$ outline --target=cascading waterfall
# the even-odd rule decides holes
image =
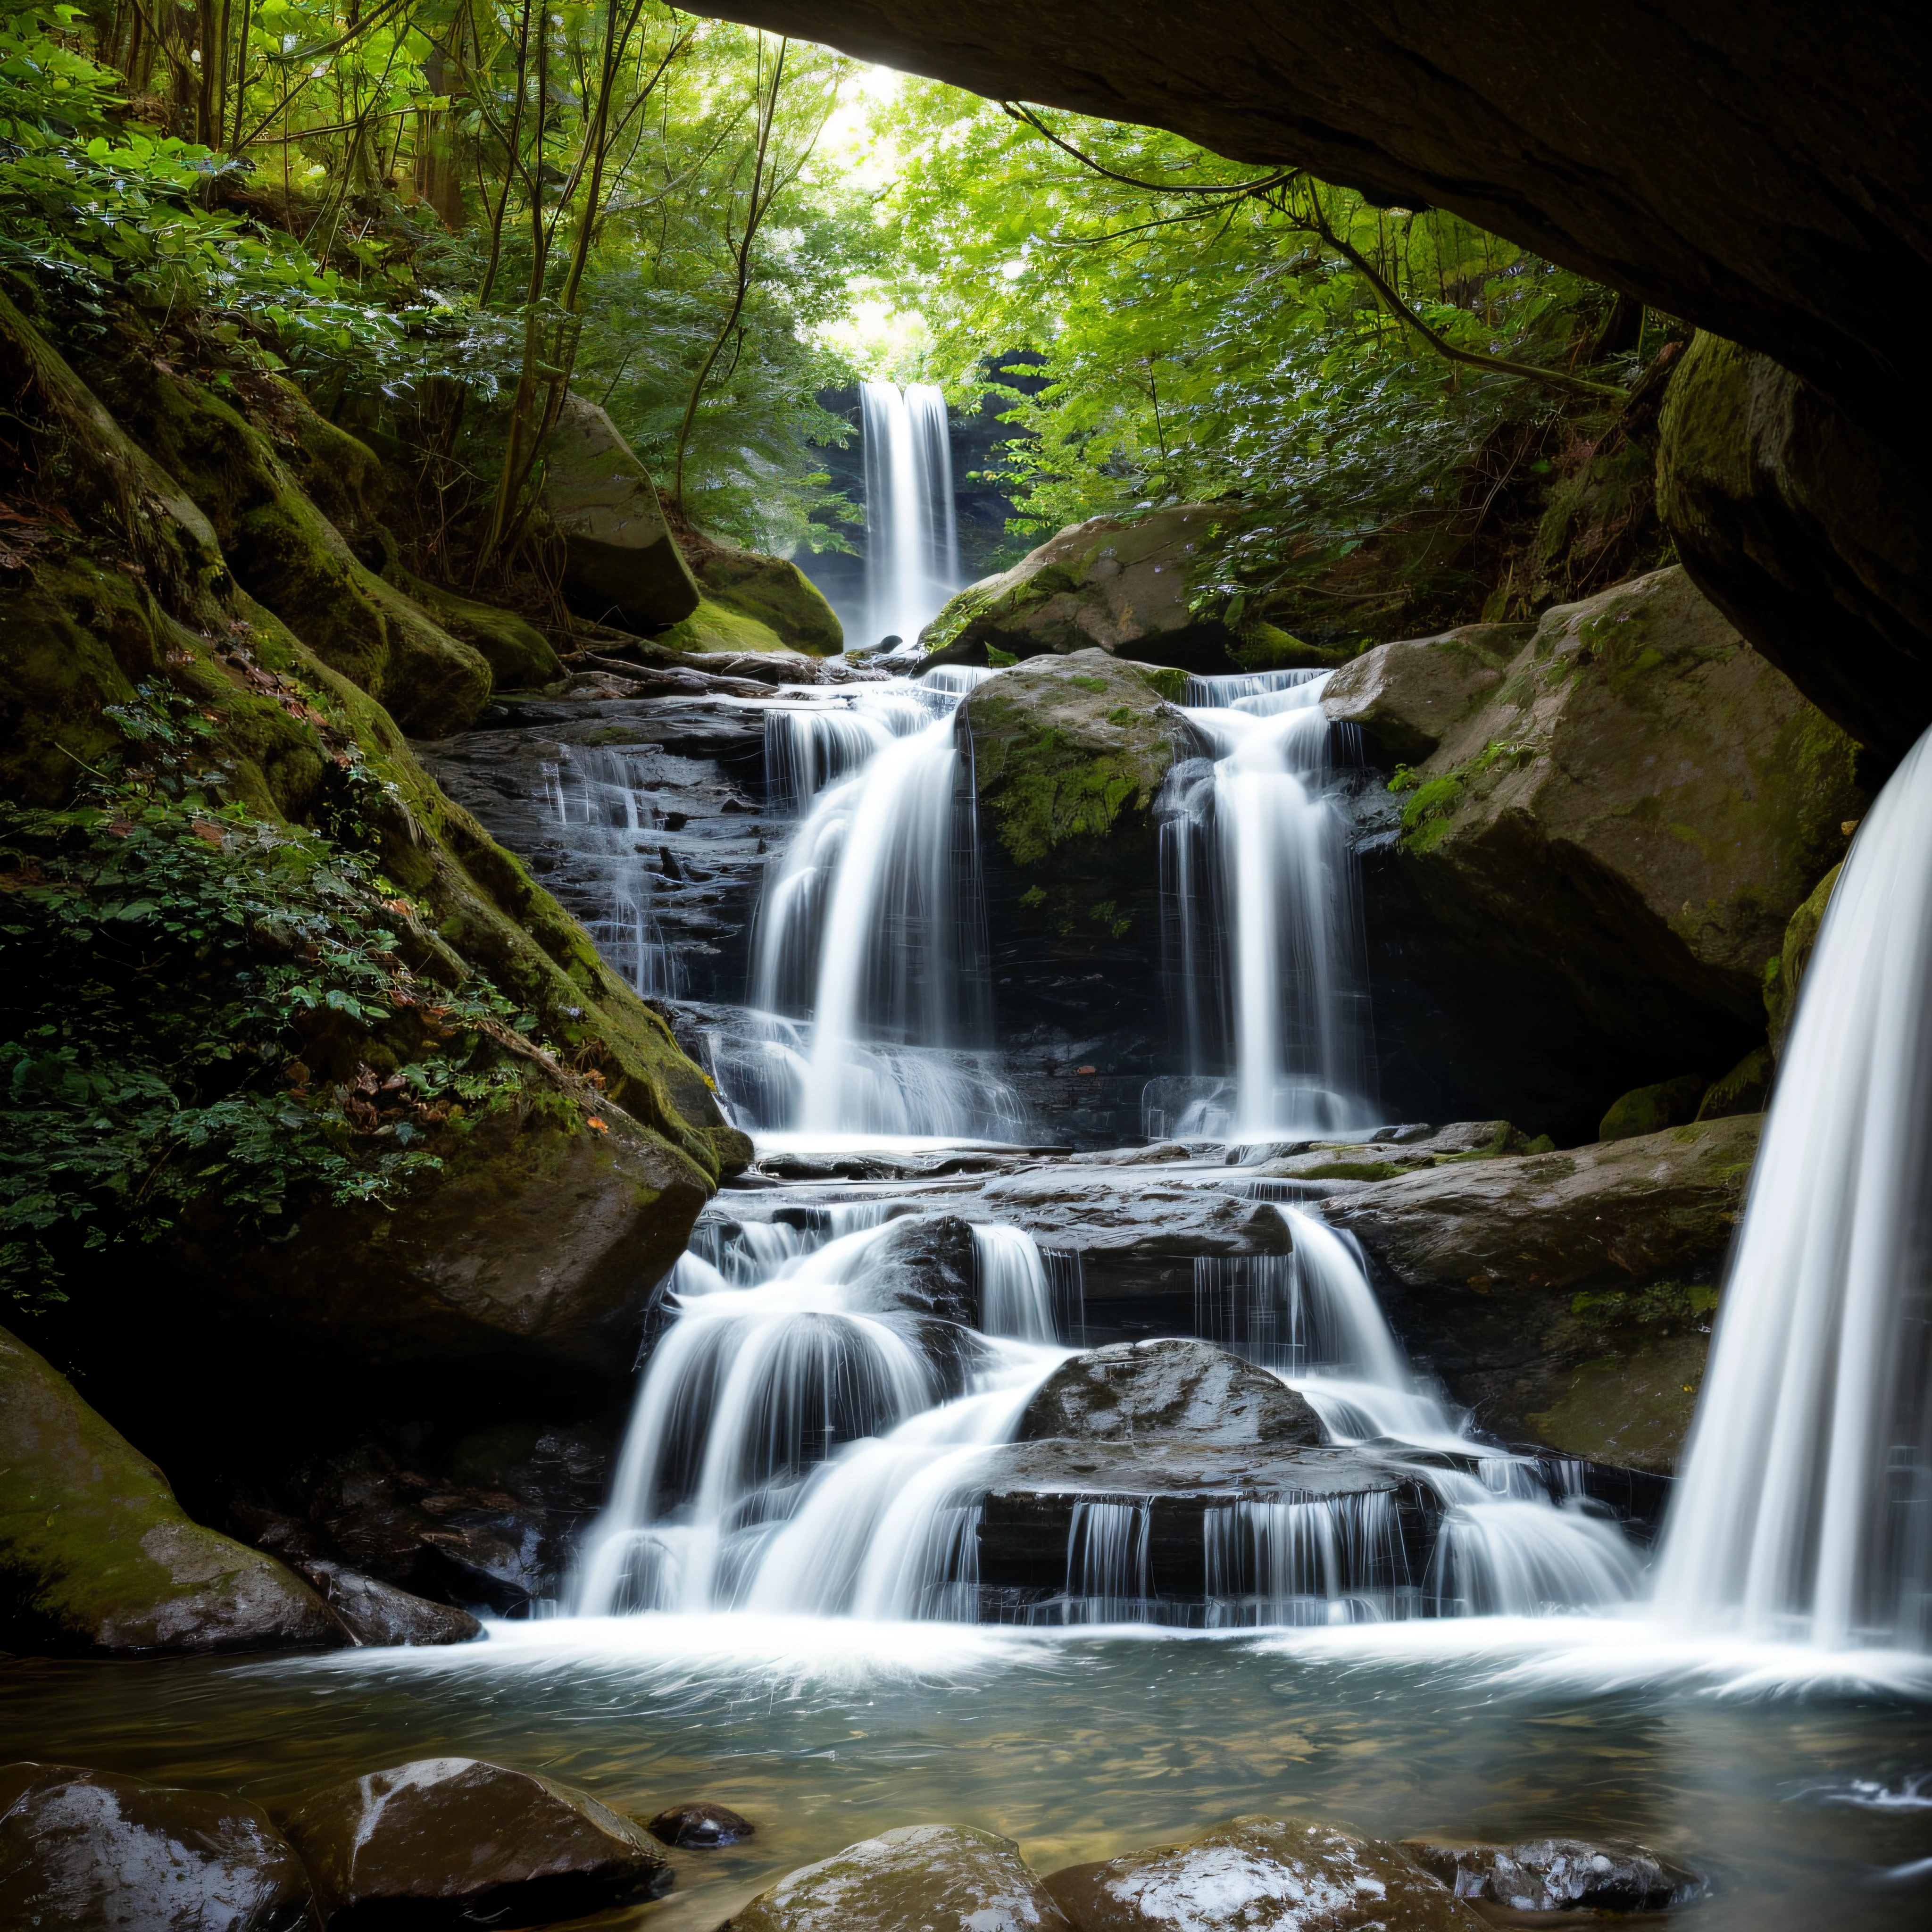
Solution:
[[[1931,734],[1895,772],[1859,830],[1832,896],[1802,988],[1738,1236],[1682,1484],[1666,1526],[1656,1602],[1669,1624],[1837,1648],[1856,1645],[1932,1650],[1932,1000]]]
[[[878,1305],[868,1281],[873,1251],[913,1205],[872,1199],[782,1222],[705,1226],[673,1281],[676,1318],[648,1362],[610,1502],[586,1544],[573,1594],[579,1614],[610,1615],[657,1609],[976,1620],[981,1616],[977,1533],[986,1458],[1013,1438],[1030,1398],[1067,1352],[1054,1342],[1046,1261],[1024,1231],[992,1223],[974,1227],[982,1331],[967,1336],[965,1390],[954,1395],[925,1346],[920,1322]],[[1033,1622],[1316,1623],[1600,1607],[1633,1596],[1636,1566],[1621,1532],[1542,1463],[1476,1449],[1402,1357],[1350,1242],[1315,1216],[1291,1208],[1292,1273],[1249,1278],[1248,1290],[1300,1303],[1298,1354],[1282,1375],[1313,1405],[1334,1444],[1370,1444],[1411,1487],[1432,1497],[1432,1541],[1412,1553],[1395,1498],[1376,1492],[1234,1499],[1203,1514],[1195,1608],[1164,1600],[1154,1588],[1152,1497],[1082,1497],[1074,1504],[1060,1594],[1023,1612]]]
[[[1232,1061],[1232,1081],[1208,1079],[1181,1118],[1161,1123],[1166,1132],[1237,1139],[1348,1131],[1367,1124],[1370,1081],[1359,923],[1352,874],[1336,801],[1331,730],[1319,703],[1328,674],[1291,671],[1190,680],[1187,712],[1213,755],[1178,765],[1163,797],[1162,884],[1178,927],[1177,989],[1193,1070],[1205,1076]]]
[[[752,997],[754,1009],[788,1018],[767,1046],[788,1090],[765,1124],[806,1133],[1017,1138],[1023,1124],[1017,1100],[980,1060],[988,1040],[985,941],[969,760],[961,751],[953,715],[968,682],[956,680],[855,694],[850,708],[800,706],[768,715],[766,746],[779,782],[805,811],[802,822],[769,875],[758,915]]]
[[[910,644],[958,586],[959,563],[949,428],[944,393],[933,385],[867,382],[860,388],[868,556],[868,646],[875,646],[890,635]]]

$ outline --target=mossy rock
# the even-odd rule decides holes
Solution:
[[[512,612],[472,598],[417,577],[397,564],[382,573],[452,634],[478,650],[489,664],[494,690],[500,692],[539,689],[564,676],[563,668],[548,640],[536,627]]]
[[[790,648],[776,632],[760,620],[706,598],[688,617],[657,634],[653,642],[677,652],[692,654],[784,652]]]
[[[1525,1418],[1539,1440],[1567,1455],[1658,1474],[1675,1473],[1696,1408],[1706,1366],[1710,1340],[1706,1334],[1686,1332],[1585,1362],[1570,1372],[1562,1394],[1550,1406]]]
[[[1154,801],[1173,762],[1174,734],[1184,722],[1159,696],[1154,678],[1144,669],[1092,648],[1064,657],[1036,658],[989,680],[972,692],[959,713],[972,742],[977,796],[992,813],[1000,844],[1020,866],[1035,866],[1070,841],[1107,841],[1129,817],[1144,831]]]
[[[700,558],[694,566],[706,599],[713,605],[753,620],[774,632],[783,646],[815,656],[839,655],[845,645],[842,623],[823,594],[795,563],[788,560],[749,552],[719,549]]]
[[[1262,620],[1243,626],[1229,651],[1235,664],[1244,673],[1258,674],[1291,669],[1333,670],[1350,661],[1354,653],[1346,647],[1311,646],[1281,628]]]
[[[115,1657],[345,1644],[348,1635],[316,1595],[278,1562],[193,1522],[181,1509],[165,1477],[77,1395],[67,1379],[14,1336],[0,1330],[0,1641],[73,1653]]]
[[[1764,976],[1764,994],[1772,1053],[1780,1054],[1796,1010],[1798,996],[1832,893],[1843,868],[1834,865],[1795,911],[1786,924],[1780,951],[1767,962]]]
[[[1687,1124],[1700,1118],[1699,1111],[1706,1090],[1706,1082],[1700,1076],[1687,1075],[1626,1092],[1612,1103],[1599,1125],[1598,1141],[1612,1142],[1649,1135]]]

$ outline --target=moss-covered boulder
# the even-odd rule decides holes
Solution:
[[[1599,1126],[1598,1139],[1608,1142],[1654,1133],[1696,1119],[1707,1085],[1704,1079],[1691,1074],[1634,1089],[1618,1097],[1606,1111]]]
[[[651,633],[679,622],[696,611],[702,593],[668,526],[650,476],[602,407],[574,394],[566,398],[544,448],[543,506],[563,546],[563,592],[573,608],[585,616],[637,632]]]
[[[1771,1047],[1774,1054],[1781,1054],[1796,1011],[1798,996],[1833,891],[1841,872],[1842,866],[1834,866],[1790,917],[1778,952],[1766,963],[1762,979]]]
[[[1902,756],[1932,719],[1932,494],[1922,463],[1854,420],[1814,387],[1768,357],[1700,332],[1672,378],[1660,417],[1657,491],[1661,516],[1683,565],[1708,597],[1826,714],[1889,761]]]
[[[192,1522],[180,1508],[165,1477],[77,1395],[69,1382],[31,1348],[0,1330],[0,1643],[101,1656],[237,1651],[291,1646],[334,1647],[350,1640],[319,1598],[280,1563]]]
[[[1392,1319],[1414,1355],[1438,1373],[1484,1426],[1510,1439],[1542,1439],[1568,1453],[1663,1471],[1671,1468],[1693,1406],[1720,1273],[1756,1150],[1762,1117],[1738,1115],[1570,1150],[1447,1164],[1388,1180],[1322,1204],[1324,1216],[1359,1238],[1377,1263]],[[1629,1414],[1648,1418],[1620,1448],[1593,1430],[1616,1409],[1616,1387],[1628,1363]],[[1677,1379],[1660,1382],[1660,1364]]]
[[[398,563],[392,563],[382,573],[452,635],[477,650],[489,666],[496,692],[538,689],[562,677],[564,671],[554,647],[542,632],[520,616],[420,578]]]
[[[302,488],[281,452],[300,448],[292,432],[281,446],[231,401],[204,386],[139,358],[122,358],[88,370],[114,408],[121,424],[204,513],[226,568],[251,598],[298,632],[316,656],[382,704],[410,734],[434,737],[471,722],[491,691],[491,669],[480,650],[453,635],[403,590],[374,573],[356,555],[348,539]]]
[[[680,654],[773,653],[788,651],[789,647],[777,632],[759,618],[706,598],[689,616],[661,632],[653,641]]]
[[[1714,1120],[1743,1114],[1761,1114],[1768,1108],[1775,1070],[1775,1059],[1768,1046],[1755,1048],[1725,1073],[1705,1088],[1694,1118],[1699,1120]]]
[[[784,646],[815,656],[838,656],[845,646],[842,625],[824,595],[796,564],[788,560],[750,552],[718,548],[700,556],[694,568],[710,602],[764,626],[775,633]]]
[[[1112,655],[1206,674],[1334,664],[1340,654],[1306,646],[1268,622],[1245,622],[1225,596],[1203,602],[1196,586],[1196,572],[1232,520],[1230,513],[1213,505],[1170,506],[1131,520],[1102,516],[1061,531],[1006,572],[968,587],[951,600],[920,637],[929,653],[983,664],[989,649],[1019,658],[1098,649]]]
[[[1394,774],[1387,843],[1366,875],[1372,922],[1396,929],[1442,981],[1478,983],[1520,1040],[1554,1062],[1589,1040],[1603,1084],[1564,1119],[1576,1138],[1630,1076],[1715,1078],[1761,1037],[1763,969],[1792,913],[1844,848],[1844,825],[1863,809],[1856,746],[1746,641],[1679,569],[1671,567],[1547,614],[1528,635],[1501,630],[1378,648],[1336,676],[1324,704],[1389,748],[1437,741],[1426,758]],[[1514,1112],[1544,1120],[1504,1090]]]

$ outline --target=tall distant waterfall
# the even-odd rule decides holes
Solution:
[[[1891,780],[1859,832],[1832,900],[1804,985],[1738,1239],[1680,1494],[1670,1513],[1658,1595],[1672,1622],[1733,1628],[1749,1636],[1932,1649],[1932,734],[1928,734]]]
[[[934,385],[868,382],[861,386],[862,426],[868,550],[867,647],[892,634],[911,644],[958,586],[959,562],[947,412],[943,392]]]
[[[1282,1134],[1337,1132],[1368,1125],[1372,1078],[1367,1043],[1366,1002],[1354,878],[1335,801],[1331,728],[1319,703],[1328,674],[1292,671],[1191,680],[1187,712],[1213,755],[1176,766],[1163,804],[1162,857],[1165,886],[1179,926],[1178,993],[1195,1073],[1232,1070],[1232,1082],[1198,1081],[1190,1107],[1153,1130],[1256,1141]]]

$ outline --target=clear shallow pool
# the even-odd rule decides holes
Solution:
[[[1881,1876],[1932,1857],[1932,1798],[1910,1802],[1910,1780],[1932,1767],[1932,1703],[1925,1679],[1802,1682],[1813,1667],[1799,1654],[1669,1653],[1631,1626],[1575,1623],[1408,1627],[1377,1642],[1360,1631],[1219,1636],[1052,1634],[907,1624],[647,1617],[604,1622],[497,1626],[489,1643],[454,1652],[364,1652],[320,1658],[105,1665],[19,1660],[0,1665],[0,1742],[6,1757],[57,1758],[284,1803],[312,1786],[418,1755],[468,1754],[548,1772],[643,1818],[680,1799],[716,1798],[758,1821],[752,1844],[712,1854],[675,1853],[679,1888],[663,1902],[600,1923],[706,1932],[776,1875],[882,1828],[934,1820],[974,1823],[1016,1837],[1041,1870],[1115,1852],[1244,1811],[1306,1811],[1390,1838],[1429,1831],[1510,1838],[1552,1831],[1636,1834],[1710,1871],[1715,1895],[1679,1918],[1699,1932],[1917,1932],[1932,1912],[1932,1874]]]

